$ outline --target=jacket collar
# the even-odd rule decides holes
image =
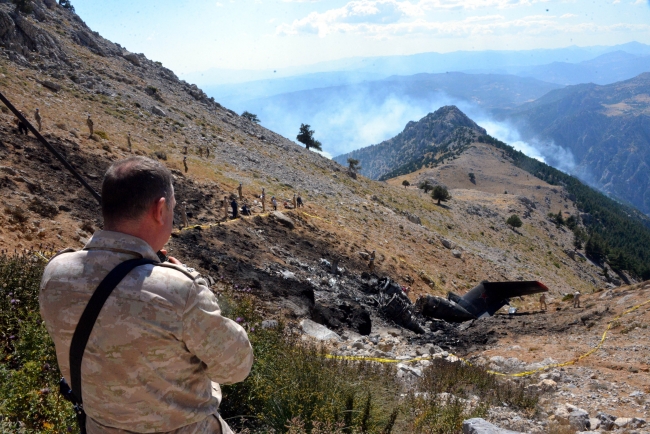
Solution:
[[[119,232],[105,231],[100,230],[94,233],[89,242],[85,245],[84,250],[105,250],[135,254],[144,258],[154,260],[159,262],[158,256],[147,242],[139,238]]]

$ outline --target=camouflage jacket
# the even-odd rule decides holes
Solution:
[[[82,388],[85,412],[92,420],[87,423],[89,433],[122,433],[126,432],[187,434],[219,431],[205,430],[213,421],[222,397],[218,383],[230,384],[244,380],[249,373],[253,360],[253,353],[245,330],[235,322],[222,316],[215,296],[198,274],[184,267],[166,263],[159,266],[147,265],[136,268],[118,285],[106,302],[96,322],[85,350],[82,366]],[[146,242],[138,238],[117,232],[98,231],[81,251],[61,254],[52,259],[45,270],[41,284],[39,300],[42,318],[55,344],[59,367],[65,378],[69,380],[69,348],[76,325],[91,295],[108,272],[125,260],[142,257],[158,261],[156,254]],[[226,425],[223,433],[230,432]]]

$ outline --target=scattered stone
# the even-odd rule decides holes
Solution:
[[[441,238],[440,240],[443,246],[447,248],[448,249],[452,249],[453,247],[453,243],[450,241],[444,238]]]
[[[545,379],[541,381],[536,385],[539,389],[540,390],[544,392],[548,392],[557,390],[557,383],[554,381],[550,379]]]
[[[17,172],[12,167],[4,166],[0,166],[0,172],[3,172],[8,174],[12,176],[16,176],[17,174]]]
[[[365,349],[365,345],[360,341],[356,341],[352,345],[351,344],[352,348],[360,350]]]
[[[139,58],[136,54],[128,52],[123,52],[123,57],[134,65],[140,67],[141,63]]]
[[[569,404],[566,404],[556,409],[555,414],[556,419],[566,422],[573,428],[579,431],[584,431],[590,428],[589,416],[588,412],[573,405]]]
[[[277,221],[277,222],[289,228],[289,229],[293,229],[295,226],[293,220],[281,212],[279,211],[274,211],[269,214]]]
[[[365,260],[369,260],[370,255],[366,252],[358,252],[358,253],[361,258]]]
[[[154,114],[162,117],[166,117],[167,116],[166,114],[160,107],[156,106],[152,106],[151,111]]]
[[[613,429],[616,427],[615,423],[616,417],[603,412],[599,412],[596,417],[600,422],[600,427],[608,431]]]
[[[61,85],[58,84],[50,81],[43,81],[42,84],[45,87],[55,92],[57,92],[61,90]]]
[[[263,322],[262,320],[261,327],[264,329],[272,329],[277,328],[279,324],[277,320],[264,320]]]
[[[336,333],[324,326],[308,319],[303,319],[300,324],[303,331],[307,335],[319,340],[336,340],[341,341],[341,337]]]
[[[594,431],[595,430],[599,428],[601,424],[601,421],[597,418],[591,418],[589,419],[590,425],[590,430]]]
[[[517,432],[501,428],[481,418],[474,418],[463,421],[462,430],[463,434],[517,434]]]
[[[458,250],[454,250],[453,249],[452,254],[455,258],[462,259],[462,252]]]
[[[282,277],[286,280],[296,280],[296,278],[295,273],[291,272],[287,270],[285,270],[281,272]]]

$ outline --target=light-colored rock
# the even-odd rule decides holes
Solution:
[[[591,418],[589,419],[590,425],[590,430],[592,430],[592,431],[597,429],[600,428],[601,422],[598,418]]]
[[[264,329],[271,329],[279,327],[277,326],[279,325],[277,320],[264,320],[263,322],[262,320],[261,327]]]
[[[324,326],[313,321],[308,319],[303,319],[300,324],[303,331],[307,335],[319,340],[336,340],[340,341],[341,337],[336,333]]]
[[[615,426],[619,428],[638,428],[642,427],[646,425],[646,421],[643,419],[634,417],[630,418],[618,417],[614,422]]]
[[[554,413],[556,419],[568,423],[573,428],[579,431],[584,431],[590,429],[590,424],[588,412],[573,405],[569,404],[565,404],[558,407]]]
[[[356,341],[358,342],[354,342],[351,346],[352,348],[361,350],[366,348],[362,341]]]
[[[277,221],[277,222],[291,229],[295,227],[293,220],[281,212],[278,211],[274,211],[269,214]]]
[[[139,58],[136,54],[128,52],[123,52],[123,57],[134,65],[140,67],[141,63]]]
[[[295,273],[291,272],[287,270],[285,270],[281,272],[282,277],[286,280],[296,280],[296,278]]]
[[[557,390],[557,383],[554,381],[550,379],[545,379],[536,384],[540,391],[547,392],[553,391]]]
[[[370,255],[366,252],[358,252],[358,253],[361,258],[365,260],[369,260]]]
[[[452,249],[454,246],[452,242],[444,238],[441,238],[440,240],[443,246],[449,249]]]
[[[463,434],[516,434],[517,432],[501,428],[481,418],[474,418],[463,421],[462,430]]]
[[[401,371],[412,374],[418,377],[422,377],[422,370],[418,368],[415,368],[411,366],[404,363],[398,363],[397,368]]]
[[[452,254],[455,258],[461,259],[462,257],[462,252],[459,250],[454,250],[453,249]]]
[[[156,106],[152,106],[151,111],[154,114],[162,117],[166,117],[167,116],[165,112],[160,107]]]

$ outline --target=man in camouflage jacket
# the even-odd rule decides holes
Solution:
[[[146,433],[200,434],[207,433],[232,433],[217,411],[222,397],[218,382],[227,384],[243,381],[249,373],[254,357],[245,330],[235,322],[222,316],[216,298],[200,275],[171,257],[167,263],[137,267],[117,286],[101,310],[85,350],[81,371],[84,408],[88,417],[86,427],[89,434]],[[162,249],[171,234],[175,201],[171,173],[159,163],[143,157],[134,157],[114,163],[107,172],[102,186],[104,230],[96,232],[82,251],[64,252],[52,259],[46,268],[41,284],[40,299],[41,314],[55,343],[59,367],[65,378],[70,379],[69,349],[77,323],[93,292],[108,272],[122,262],[134,258],[144,258],[159,261],[156,252]]]

